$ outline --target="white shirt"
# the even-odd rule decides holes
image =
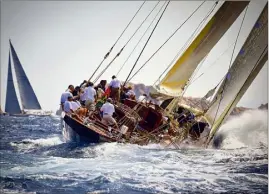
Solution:
[[[121,83],[120,82],[119,80],[115,79],[114,79],[110,82],[109,86],[111,86],[113,88],[120,88]]]
[[[86,96],[86,100],[90,100],[95,101],[95,97],[93,96],[96,96],[96,91],[93,87],[89,86],[89,87],[85,89],[87,94]]]
[[[77,101],[71,101],[71,108],[74,112],[75,111],[81,106],[79,102]]]
[[[64,111],[68,113],[71,113],[72,106],[70,101],[65,101],[64,106]]]
[[[80,99],[81,101],[85,101],[87,98],[87,93],[86,89],[82,89],[82,91],[80,95]]]
[[[72,93],[68,91],[63,93],[62,92],[61,99],[61,104],[64,103],[65,103],[65,100],[66,102],[69,96],[73,97]]]
[[[139,96],[139,97],[137,101],[139,102],[143,102],[146,103],[147,101],[147,97],[143,95]]]
[[[115,111],[114,105],[110,104],[112,103],[106,102],[107,103],[103,104],[100,110],[104,113],[102,114],[107,114],[111,116],[112,116]]]
[[[128,96],[133,96],[131,95],[135,96],[135,92],[133,90],[129,90],[126,94]]]

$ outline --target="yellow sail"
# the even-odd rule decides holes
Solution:
[[[230,27],[238,17],[243,10],[248,5],[249,1],[227,1],[223,3],[223,4],[199,34],[188,48],[183,54],[176,62],[157,87],[157,91],[152,90],[152,96],[156,95],[157,92],[171,96],[180,96],[185,85],[200,62],[211,50],[220,39]]]
[[[268,8],[266,3],[266,5],[244,44],[241,50],[237,56],[228,73],[225,81],[221,85],[216,93],[214,100],[211,106],[205,115],[208,121],[212,125],[211,129],[209,141],[214,135],[218,129],[228,116],[241,98],[268,59]]]

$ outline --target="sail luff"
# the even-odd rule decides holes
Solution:
[[[202,59],[207,55],[221,38],[234,22],[249,3],[249,1],[227,1],[223,3],[223,4],[206,25],[182,55],[176,62],[172,68],[168,72],[159,84],[160,92],[164,94],[168,94],[171,96],[180,96],[184,88],[184,87]]]
[[[23,109],[35,109],[40,110],[41,108],[41,107],[36,96],[32,87],[29,81],[21,64],[14,48],[10,40],[10,45],[13,61],[19,90],[22,106]]]
[[[16,94],[13,77],[12,72],[11,64],[10,51],[9,53],[8,70],[7,86],[6,93],[6,97],[5,112],[13,114],[17,114],[21,113],[21,111],[18,99]]]
[[[217,131],[219,127],[225,120],[232,110],[234,108],[256,76],[259,70],[264,64],[264,60],[267,59],[268,35],[268,8],[266,4],[256,23],[253,27],[240,52],[239,52],[226,77],[217,91],[213,102],[211,106],[205,115],[212,127],[211,130],[211,136]]]

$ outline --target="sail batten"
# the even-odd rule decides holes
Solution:
[[[268,58],[268,8],[266,4],[256,23],[260,25],[254,25],[241,50],[238,54],[227,74],[226,79],[221,85],[218,89],[214,97],[213,103],[207,112],[206,117],[209,122],[212,126],[210,135],[213,136],[223,122],[224,122],[243,95],[255,78],[265,63]]]
[[[186,84],[189,80],[191,76],[201,61],[212,49],[230,27],[234,22],[249,3],[248,1],[228,1],[223,3],[223,4],[206,25],[181,56],[176,62],[173,67],[169,70],[165,76],[161,81],[159,85],[159,92],[171,96],[180,96],[183,91]]]
[[[36,96],[32,87],[29,81],[21,64],[14,48],[10,40],[10,45],[12,56],[15,72],[18,84],[19,91],[21,100],[22,106],[23,109],[27,109],[40,110],[41,108],[41,107]]]
[[[21,113],[21,111],[18,99],[16,94],[13,77],[12,73],[11,62],[10,52],[9,52],[8,69],[7,89],[6,96],[5,112],[7,112],[13,114],[17,114]]]

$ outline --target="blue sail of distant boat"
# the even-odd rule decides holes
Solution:
[[[36,96],[32,87],[29,81],[21,64],[14,48],[10,40],[10,45],[13,61],[14,66],[17,80],[18,84],[19,91],[21,99],[21,101],[23,109],[41,109],[41,107]]]
[[[7,87],[6,98],[6,100],[5,111],[12,114],[17,114],[21,113],[20,105],[19,104],[15,89],[12,73],[11,65],[10,52],[9,53],[8,71]]]

